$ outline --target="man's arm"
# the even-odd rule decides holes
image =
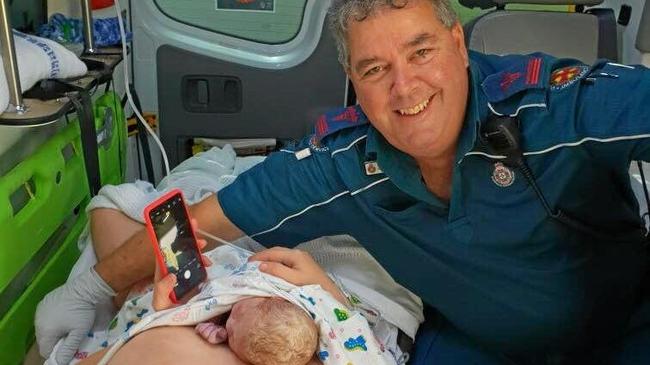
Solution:
[[[117,292],[125,290],[136,282],[153,274],[155,265],[155,260],[149,238],[146,229],[141,229],[111,254],[96,264],[95,269],[102,279]],[[235,240],[244,234],[225,216],[215,194],[214,194],[189,208],[190,216],[196,220],[198,225],[202,230],[226,240]],[[207,249],[215,248],[215,244],[209,244]]]
[[[244,236],[244,233],[227,218],[221,206],[215,193],[202,201],[190,207],[190,214],[192,218],[196,219],[199,228],[208,233],[228,241],[232,241]],[[212,249],[218,245],[209,241],[206,251]]]

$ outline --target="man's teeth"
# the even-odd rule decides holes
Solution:
[[[399,109],[398,112],[402,115],[414,115],[419,113],[420,112],[425,109],[429,102],[429,99],[425,100],[419,104],[410,108],[404,109]]]

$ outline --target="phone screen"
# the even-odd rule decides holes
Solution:
[[[177,193],[150,211],[150,219],[168,272],[176,274],[177,284],[174,290],[175,297],[180,299],[205,279],[205,273],[195,241],[181,195]]]

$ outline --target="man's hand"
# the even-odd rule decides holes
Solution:
[[[60,339],[66,338],[55,355],[55,359],[58,364],[69,364],[84,339],[92,328],[95,317],[96,304],[108,300],[116,294],[111,287],[107,285],[101,277],[92,269],[78,276],[73,278],[44,297],[37,307],[35,318],[36,336],[41,356],[48,358],[52,352],[54,347]]]
[[[314,260],[310,254],[304,251],[296,249],[290,249],[282,247],[273,247],[273,248],[262,251],[250,257],[248,261],[261,261],[260,270],[265,273],[281,278],[292,284],[299,286],[317,284],[330,293],[336,299],[343,304],[349,305],[347,299],[323,269]]]

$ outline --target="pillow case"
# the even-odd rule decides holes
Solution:
[[[61,79],[81,76],[87,73],[87,66],[76,55],[61,45],[53,41],[47,39],[26,34],[13,30],[17,62],[20,78],[21,91],[25,91],[31,88],[40,80],[51,78],[57,78]],[[4,67],[0,67],[0,110],[5,111],[9,102],[9,94],[7,78],[4,71]]]

